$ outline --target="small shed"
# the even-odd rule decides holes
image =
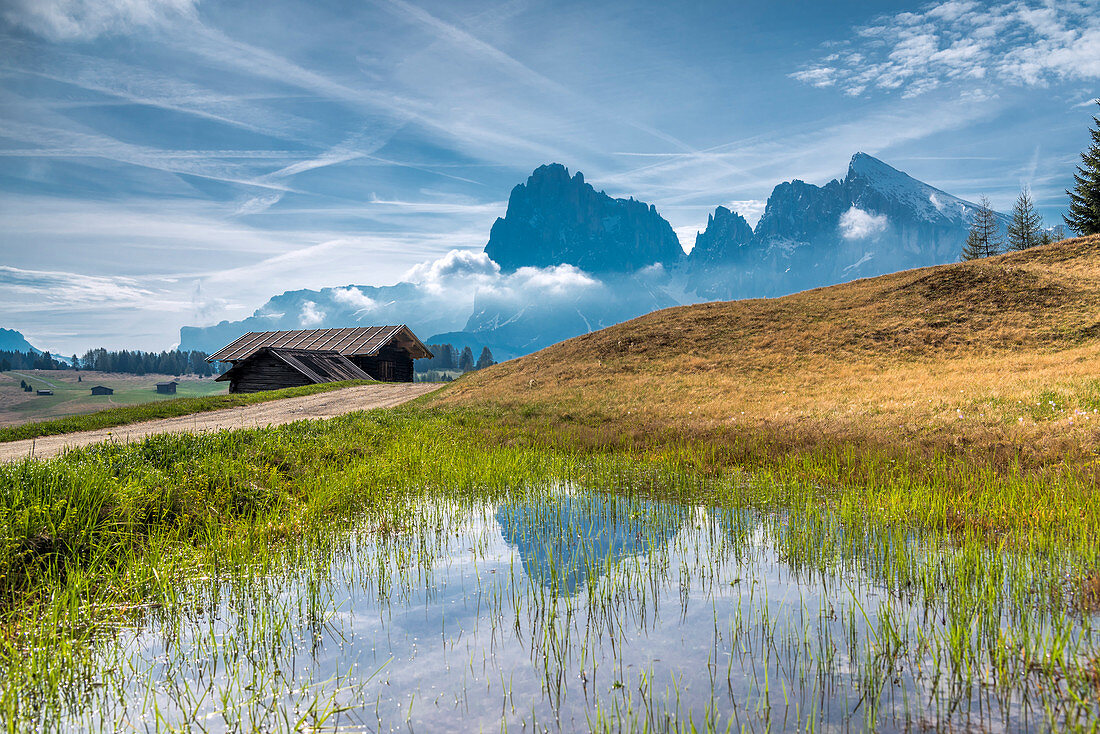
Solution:
[[[55,395],[53,391],[49,389],[37,389],[37,396],[50,396]]]
[[[113,395],[114,390],[108,387],[100,385],[98,385],[91,388],[91,395]]]
[[[348,380],[368,380],[373,379],[348,358],[333,350],[323,351],[263,347],[244,359],[236,362],[232,368],[218,377],[217,381],[230,381],[230,393],[245,393]]]
[[[235,366],[217,379],[230,381],[230,392],[236,392],[232,371],[262,349],[272,349],[292,352],[335,353],[346,359],[365,374],[365,378],[342,377],[338,379],[371,379],[390,382],[413,382],[413,359],[432,358],[432,354],[406,325],[384,326],[260,332],[247,333],[208,357],[208,361],[230,362]],[[280,383],[272,372],[265,381],[268,387],[255,389],[273,389],[305,384],[280,368],[280,372],[292,382]],[[266,357],[263,364],[275,365]],[[244,386],[248,381],[237,383]],[[338,363],[330,360],[331,366]]]
[[[160,382],[156,383],[156,392],[160,394],[175,394],[177,385],[176,381],[170,381],[166,382]]]

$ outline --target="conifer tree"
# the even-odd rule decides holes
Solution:
[[[979,201],[979,205],[973,216],[972,225],[962,252],[962,260],[971,260],[988,257],[1000,253],[1002,245],[997,218],[991,207],[988,197],[982,196]]]
[[[1093,116],[1094,126],[1089,130],[1092,142],[1088,149],[1081,154],[1082,162],[1074,173],[1075,185],[1074,190],[1065,192],[1070,196],[1069,214],[1062,216],[1067,225],[1080,235],[1100,234],[1100,118]]]
[[[458,369],[463,372],[474,370],[474,360],[472,351],[470,347],[466,346],[461,353],[458,366]]]
[[[1010,223],[1007,228],[1008,246],[1011,250],[1024,250],[1044,243],[1049,237],[1045,239],[1042,229],[1042,217],[1034,208],[1034,204],[1029,189],[1025,188],[1021,192],[1014,206]]]
[[[480,370],[491,366],[495,364],[492,354],[490,349],[486,345],[482,350],[476,364],[476,369]]]

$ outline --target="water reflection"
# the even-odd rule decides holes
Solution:
[[[572,594],[581,586],[592,580],[589,576],[599,576],[624,557],[647,553],[654,547],[672,538],[679,530],[689,509],[646,500],[631,501],[603,495],[593,496],[570,495],[555,500],[533,501],[518,505],[500,505],[495,514],[504,541],[517,550],[527,576],[557,593]]]
[[[882,542],[901,542],[897,537],[843,532],[820,522],[595,494],[524,497],[496,506],[425,502],[415,530],[395,535],[333,535],[275,578],[244,570],[187,587],[188,603],[158,613],[96,652],[94,685],[59,718],[52,714],[16,728],[78,731],[192,729],[211,731],[331,730],[350,731],[529,730],[777,730],[1048,729],[1051,721],[1066,727],[1100,714],[1094,698],[1061,710],[1068,697],[1054,689],[1004,682],[1011,670],[969,653],[979,626],[954,629],[947,607],[914,587],[903,595],[891,590]],[[1034,661],[1043,661],[1055,644],[1097,651],[1089,618],[1024,620]],[[991,623],[1004,626],[1002,648],[1008,651],[1015,632],[995,616]]]

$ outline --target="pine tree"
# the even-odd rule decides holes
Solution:
[[[458,369],[463,372],[471,371],[474,367],[474,360],[472,351],[470,347],[466,346],[463,350],[460,357],[458,365]]]
[[[1070,196],[1069,215],[1062,215],[1067,225],[1080,235],[1100,234],[1100,118],[1093,116],[1094,125],[1090,130],[1092,142],[1088,149],[1081,154],[1082,162],[1074,173],[1075,185],[1074,190],[1065,192]]]
[[[998,254],[1001,250],[1002,245],[997,218],[991,207],[988,197],[982,196],[978,207],[973,216],[972,225],[962,252],[962,260],[971,260],[983,258]]]
[[[1007,228],[1008,246],[1011,250],[1024,250],[1044,243],[1044,234],[1042,230],[1042,217],[1034,208],[1034,204],[1029,189],[1025,188],[1021,192],[1014,206],[1011,221]]]
[[[483,347],[483,348],[476,364],[476,369],[480,370],[491,366],[495,364],[491,351],[488,347]]]

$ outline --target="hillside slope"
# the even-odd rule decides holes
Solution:
[[[562,421],[634,432],[712,430],[722,428],[765,430],[778,439],[802,443],[829,436],[865,441],[945,445],[1089,457],[1100,442],[1100,285],[1100,237],[1074,239],[979,261],[924,268],[808,291],[781,298],[713,303],[667,309],[549,347],[535,354],[469,375],[437,398],[441,404],[501,406]]]

